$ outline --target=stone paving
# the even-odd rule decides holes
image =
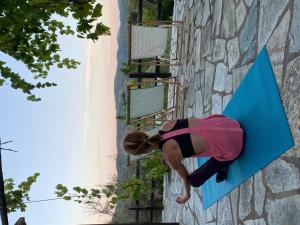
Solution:
[[[201,117],[214,113],[221,113],[262,47],[266,44],[271,61],[296,146],[283,155],[208,209],[204,210],[201,204],[201,192],[198,188],[191,191],[192,198],[184,205],[178,205],[175,201],[176,196],[183,190],[181,179],[173,172],[165,175],[164,184],[164,201],[163,222],[179,222],[185,225],[286,225],[300,225],[300,179],[299,175],[300,161],[300,23],[300,0],[176,0],[174,8],[174,20],[186,21],[182,40],[183,50],[183,66],[171,68],[173,76],[180,77],[181,82],[188,85],[188,102],[185,110],[187,116]],[[197,168],[197,162],[193,159],[188,159],[183,162],[190,172]],[[173,55],[177,40],[173,40]]]

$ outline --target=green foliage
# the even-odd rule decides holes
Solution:
[[[132,72],[136,72],[137,68],[136,66],[130,65],[123,63],[121,68],[120,69],[121,72],[126,75]]]
[[[54,66],[61,68],[74,69],[80,64],[73,59],[65,58],[61,58],[59,54],[60,50],[60,46],[57,42],[58,35],[77,35],[77,37],[90,39],[94,41],[98,40],[100,35],[110,35],[109,27],[96,20],[102,15],[102,5],[94,0],[20,0],[16,1],[8,0],[1,0],[0,15],[0,51],[10,56],[23,63],[33,75],[34,82],[29,81],[24,79],[24,74],[20,74],[13,71],[6,65],[6,62],[0,60],[0,86],[7,82],[13,89],[19,89],[28,96],[27,99],[31,101],[37,101],[41,100],[32,93],[36,89],[56,86],[56,83],[46,82],[40,82],[47,78],[50,68]],[[72,16],[76,20],[77,24],[76,31],[59,20],[53,18],[54,14],[60,18]]]
[[[157,18],[156,11],[154,8],[150,7],[146,7],[144,8],[143,9],[143,21],[152,21],[156,19]]]
[[[34,175],[28,177],[26,181],[21,182],[17,187],[15,187],[14,180],[10,178],[4,180],[4,184],[5,196],[8,210],[9,214],[11,212],[17,212],[15,211],[19,210],[22,212],[24,212],[27,206],[25,202],[26,201],[30,201],[29,192],[33,183],[37,182],[37,177],[41,174],[37,173],[32,174]]]
[[[154,152],[145,159],[142,161],[141,166],[142,170],[145,175],[146,180],[153,180],[151,179],[158,180],[162,180],[163,178],[164,173],[166,173],[168,169],[168,167],[163,163],[163,159],[161,153],[157,152]]]
[[[142,20],[145,21],[149,21],[158,19],[157,18],[158,10],[161,10],[162,17],[161,20],[172,20],[173,15],[174,1],[175,0],[162,0],[162,8],[158,9],[157,5],[158,1],[156,0],[144,0],[143,3],[143,16]],[[128,16],[130,21],[136,21],[137,19],[137,15],[138,1],[136,0],[127,0]]]
[[[151,182],[148,180],[139,179],[134,177],[132,177],[130,178],[121,184],[121,188],[125,191],[126,191],[127,196],[131,197],[132,199],[136,200],[141,198],[150,199],[151,193]]]
[[[119,119],[123,121],[126,121],[127,119],[127,98],[126,91],[123,91],[121,94],[121,108],[122,106],[121,110],[120,115],[115,118]]]
[[[103,187],[95,188],[88,190],[88,189],[77,186],[72,188],[73,192],[72,193],[68,190],[69,189],[61,184],[57,184],[55,194],[59,197],[67,201],[73,200],[73,201],[77,203],[85,206],[89,209],[96,212],[103,214],[107,214],[112,215],[113,213],[111,210],[115,207],[116,201],[116,199],[114,191],[115,186],[113,185],[108,185]]]
[[[101,213],[108,214],[112,213],[107,209],[113,209],[119,201],[131,198],[136,200],[142,196],[150,199],[151,189],[151,182],[140,179],[134,178],[136,177],[132,177],[122,182],[117,182],[109,183],[97,189],[88,190],[84,188],[76,187],[72,190],[77,190],[75,194],[67,194],[67,193],[62,196],[65,199],[66,196],[73,198],[75,202],[82,204],[88,205],[88,208],[93,209]],[[106,200],[104,205],[101,201],[100,202],[101,198]],[[100,209],[106,209],[101,211]]]
[[[141,179],[131,177],[124,181],[120,182],[120,181],[109,183],[100,187],[88,190],[88,189],[80,187],[73,187],[73,192],[71,193],[66,187],[61,184],[57,184],[55,194],[60,197],[67,201],[72,200],[77,203],[83,205],[90,210],[99,213],[113,215],[112,209],[114,209],[117,203],[124,200],[131,199],[141,199],[150,200],[151,195],[152,191],[152,180],[161,181],[163,177],[163,174],[167,171],[167,167],[162,163],[162,156],[156,153],[150,155],[147,159],[143,160],[141,165],[143,174],[147,174]]]
[[[127,0],[127,8],[130,10],[135,10],[137,8],[138,4],[136,3],[139,1],[135,0]]]

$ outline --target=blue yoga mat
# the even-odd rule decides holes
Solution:
[[[234,95],[224,110],[223,114],[240,122],[245,132],[245,137],[244,142],[243,153],[240,158],[230,165],[226,181],[219,183],[215,183],[215,176],[209,179],[205,184],[200,187],[202,192],[202,204],[205,209],[209,207],[236,187],[245,181],[274,160],[294,145],[294,142],[280,97],[277,85],[268,55],[266,49],[263,48],[256,60],[244,78],[241,82]],[[198,158],[198,166],[202,165],[208,158]]]

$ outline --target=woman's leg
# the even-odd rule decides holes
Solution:
[[[227,161],[219,161],[213,158],[211,158],[199,168],[190,174],[189,178],[190,182],[193,187],[198,187],[205,183],[209,178],[218,172],[227,167],[235,160]]]
[[[219,183],[225,180],[227,176],[229,165],[228,165],[224,167],[219,170],[216,175],[216,182]]]

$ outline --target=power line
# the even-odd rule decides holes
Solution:
[[[49,201],[60,200],[64,198],[62,197],[58,197],[56,198],[52,198],[39,200],[35,200],[24,202],[24,203],[28,204],[29,203],[33,203],[44,202]]]
[[[5,150],[6,151],[17,152],[19,151],[8,148],[3,148],[2,145],[7,144],[12,142],[14,141],[11,141],[1,142],[1,138],[0,140],[0,151]]]

